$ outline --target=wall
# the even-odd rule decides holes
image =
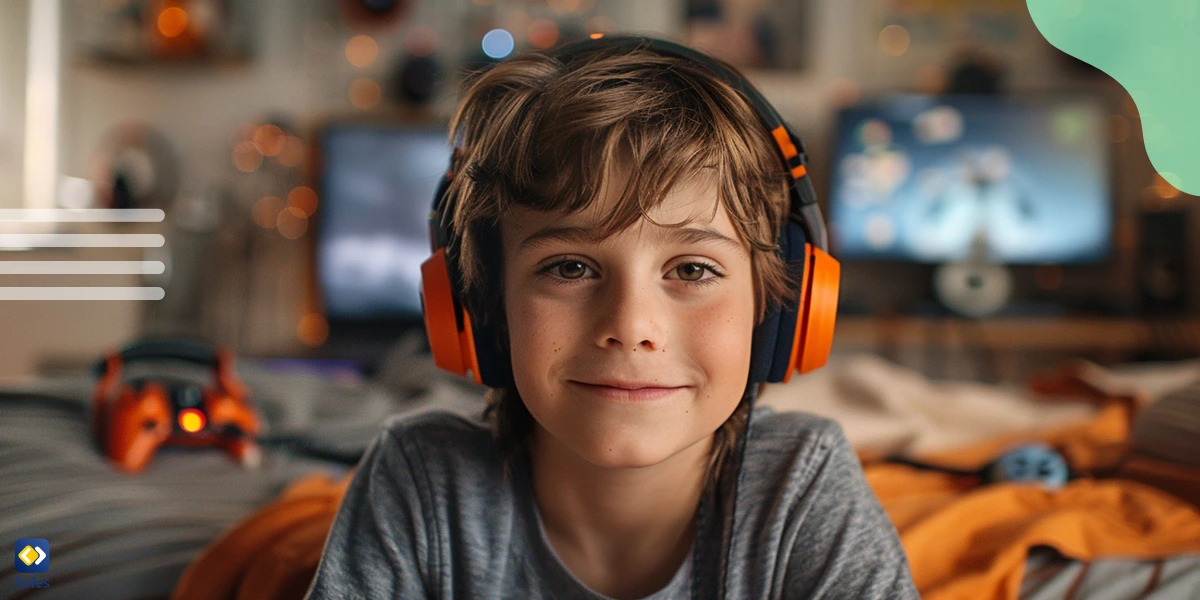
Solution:
[[[22,206],[24,107],[25,103],[24,86],[26,67],[27,30],[29,18],[29,7],[25,0],[0,2],[0,208],[14,208]]]

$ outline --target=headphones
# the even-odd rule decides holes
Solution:
[[[789,214],[777,238],[780,253],[793,277],[801,283],[796,305],[771,306],[753,333],[749,384],[788,382],[793,372],[807,373],[825,365],[830,354],[838,301],[840,264],[828,254],[828,235],[807,167],[807,156],[800,138],[756,89],[729,67],[697,51],[669,41],[637,36],[592,36],[549,51],[547,55],[565,63],[590,52],[609,49],[648,50],[660,55],[698,62],[737,91],[751,104],[765,129],[770,134],[791,178]],[[422,264],[420,294],[426,331],[436,366],[464,377],[469,373],[475,382],[492,388],[513,386],[511,359],[506,348],[498,347],[496,334],[491,324],[474,323],[463,307],[456,283],[461,281],[453,262],[445,254],[453,235],[442,219],[455,203],[447,192],[455,175],[455,159],[461,153],[456,149],[451,165],[437,188],[429,221],[432,256]]]

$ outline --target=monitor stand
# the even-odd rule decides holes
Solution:
[[[950,310],[967,317],[977,318],[992,315],[1001,310],[1010,300],[1013,288],[1013,274],[1007,266],[994,262],[991,258],[985,229],[980,228],[975,235],[968,258],[964,261],[946,264],[936,268],[934,275],[934,288],[940,302]]]

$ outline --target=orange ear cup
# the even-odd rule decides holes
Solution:
[[[435,362],[438,367],[463,376],[469,371],[476,383],[482,384],[469,314],[461,310],[463,330],[459,330],[455,313],[459,310],[454,300],[444,248],[439,248],[421,266],[422,277],[420,293],[427,335]]]
[[[805,280],[801,287],[800,310],[795,331],[789,366],[782,382],[789,382],[793,372],[808,373],[825,365],[831,352],[837,310],[840,280],[840,263],[825,252],[807,243],[805,253]]]

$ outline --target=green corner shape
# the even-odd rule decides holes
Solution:
[[[1110,75],[1128,91],[1140,115],[1147,153],[1154,168],[1172,185],[1189,194],[1200,195],[1200,0],[1027,0],[1028,9],[1037,28],[1052,45]]]

